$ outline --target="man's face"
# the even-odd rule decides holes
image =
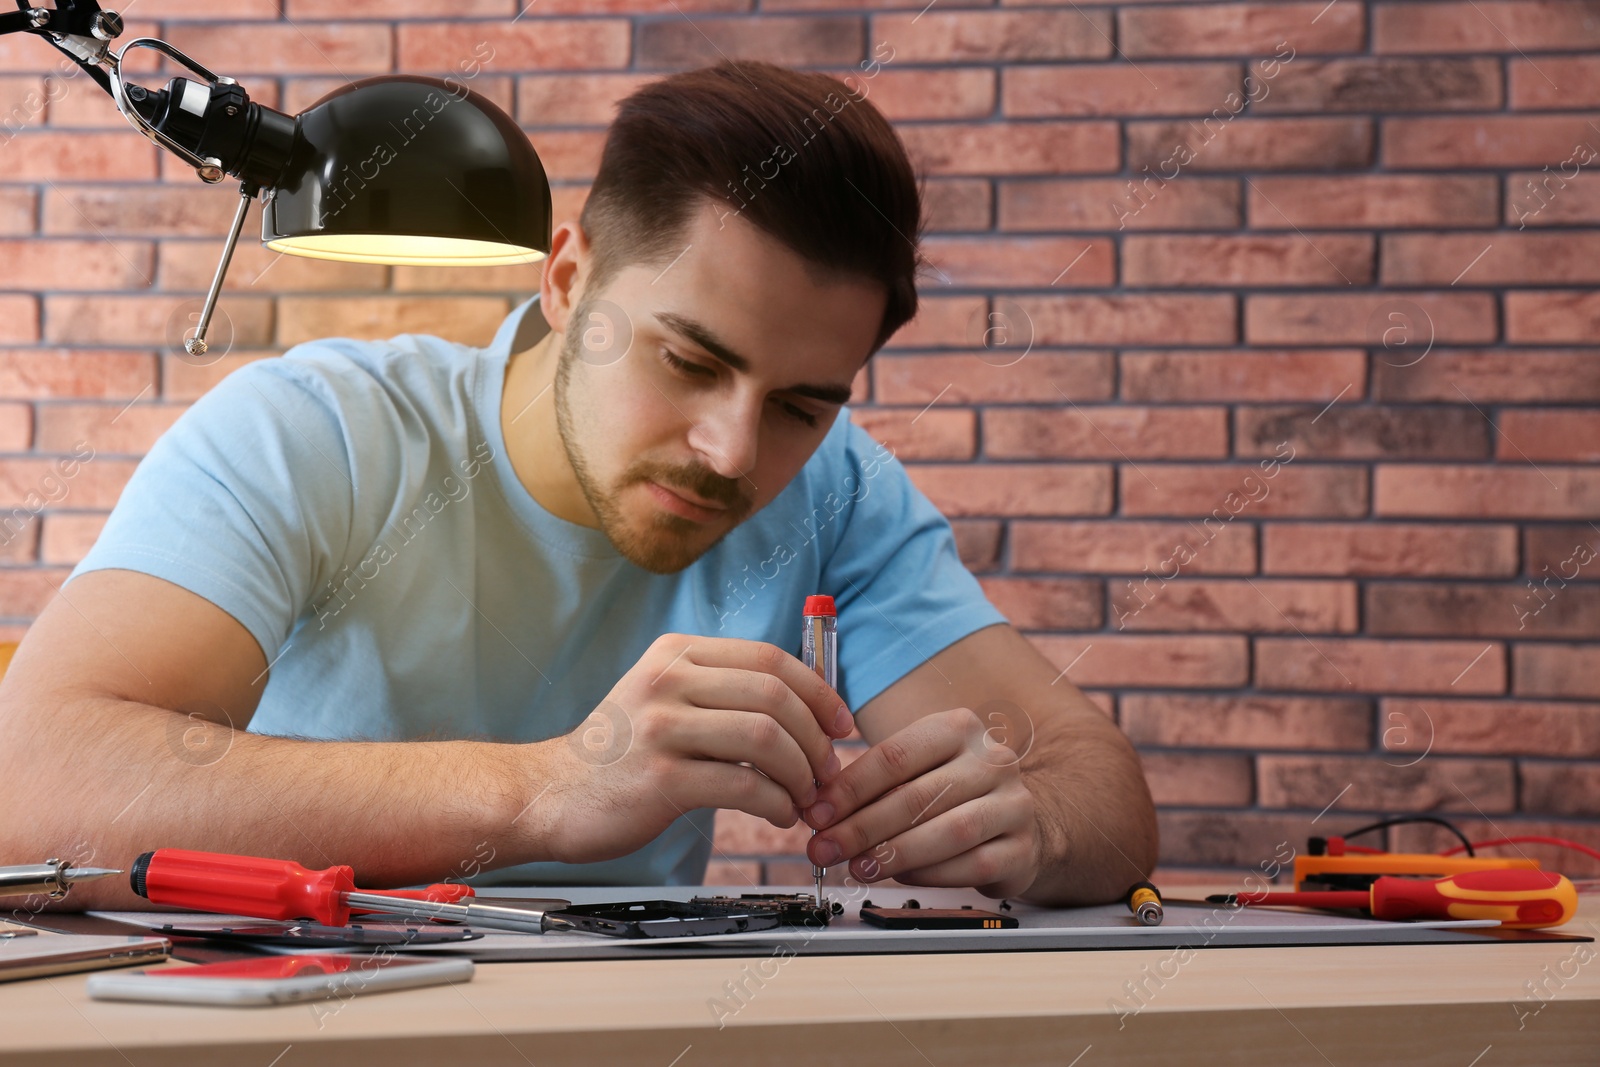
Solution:
[[[621,553],[641,568],[660,574],[681,571],[778,494],[806,462],[828,431],[877,335],[887,298],[883,285],[864,279],[821,276],[794,251],[709,199],[682,236],[686,252],[666,266],[632,265],[619,271],[602,294],[583,293],[566,327],[554,391],[558,426],[569,461],[601,528]]]

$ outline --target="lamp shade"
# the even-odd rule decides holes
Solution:
[[[262,219],[264,244],[283,253],[340,261],[431,266],[535,263],[547,255],[552,243],[552,198],[545,171],[532,145],[516,123],[491,101],[458,83],[430,77],[401,75],[370,78],[349,84],[320,99],[297,118],[294,143],[279,179],[266,191]]]

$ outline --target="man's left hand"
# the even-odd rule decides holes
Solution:
[[[819,831],[806,848],[812,863],[832,867],[848,859],[852,875],[863,883],[891,877],[909,885],[974,887],[993,899],[1025,893],[1039,875],[1041,846],[1033,797],[1021,779],[1020,756],[986,732],[983,721],[970,709],[958,708],[922,717],[872,747],[820,789],[817,801],[802,813],[807,823]]]

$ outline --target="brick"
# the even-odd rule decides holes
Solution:
[[[1362,350],[1327,350],[1297,351],[1234,350],[1193,352],[1123,352],[1120,357],[1121,398],[1133,401],[1293,401],[1348,402],[1362,399],[1366,374],[1366,354]]]
[[[1508,89],[1511,107],[1515,109],[1540,110],[1555,110],[1600,107],[1600,60],[1590,55],[1562,56],[1544,56],[1536,61],[1529,58],[1508,58],[1507,67]]]
[[[36,229],[37,205],[37,194],[32,188],[0,187],[0,235],[20,235],[33,233]]]
[[[1579,758],[1600,758],[1600,704],[1515,700],[1387,700],[1382,701],[1380,722],[1390,724],[1379,739],[1385,749],[1461,754],[1557,756]]]
[[[52,344],[165,346],[179,351],[200,310],[201,297],[109,295],[84,296],[52,295],[45,298],[45,339]],[[233,296],[219,303],[210,333],[214,354],[220,354],[232,344],[259,345],[269,341],[272,330],[272,304],[270,298]]]
[[[1013,362],[1003,354],[985,351],[940,355],[878,355],[871,362],[875,395],[881,403],[928,404],[1002,403],[1039,401],[1059,403],[1064,396],[1083,401],[1107,400],[1111,397],[1113,364],[1110,352],[1059,352],[1030,349],[1024,358]]]
[[[1499,642],[1318,637],[1314,642],[1298,637],[1262,637],[1255,640],[1255,683],[1258,687],[1294,691],[1361,692],[1385,693],[1498,694],[1506,692],[1506,650]]]
[[[858,73],[848,85],[859,93],[864,92],[869,102],[891,121],[941,119],[984,118],[994,113],[997,94],[995,72],[986,69],[945,67],[934,70],[881,70],[869,80]]]
[[[40,315],[38,299],[30,295],[0,295],[0,344],[26,344],[38,341],[40,337]]]
[[[679,18],[641,23],[637,33],[637,65],[643,69],[695,67],[728,58],[764,60],[796,67],[854,65],[866,55],[863,20],[857,17],[805,16],[750,17],[740,20]],[[623,65],[619,63],[587,63],[582,66]]]
[[[40,404],[38,418],[38,450],[49,452],[70,452],[77,441],[86,441],[99,454],[144,456],[159,436],[165,432],[188,407],[182,404],[56,404]]]
[[[1579,158],[1569,158],[1546,164],[1542,171],[1511,173],[1505,180],[1505,220],[1507,224],[1515,223],[1519,231],[1530,227],[1547,227],[1600,222],[1600,175],[1578,172]]]
[[[45,124],[50,105],[71,87],[63,79],[48,79],[52,83],[47,87],[47,78],[37,75],[8,75],[0,75],[0,136],[7,139],[16,132]]]
[[[1266,468],[1253,464],[1141,464],[1140,471],[1124,468],[1120,477],[1122,513],[1129,516],[1204,516],[1208,528],[1240,518],[1251,519],[1291,516],[1308,517],[1353,517],[1367,514],[1367,481],[1365,468],[1351,466],[1309,465],[1297,461]]]
[[[1521,286],[1540,283],[1576,284],[1600,282],[1600,231],[1581,231],[1478,234],[1386,234],[1382,238],[1383,283],[1390,285],[1456,284],[1457,277],[1466,286]]]
[[[1035,636],[1031,640],[1076,686],[1140,687],[1231,688],[1244,684],[1248,676],[1247,649],[1244,637],[1213,635],[1112,635],[1095,633],[1072,636]]]
[[[0,512],[0,562],[13,566],[21,566],[34,563],[37,559],[42,519],[28,508],[18,508],[13,515]],[[15,638],[0,638],[0,640],[18,640]]]
[[[1123,241],[1123,282],[1130,286],[1205,287],[1209,288],[1336,285],[1367,285],[1372,281],[1374,245],[1370,236],[1301,233],[1293,236],[1241,235],[1193,235],[1127,236]]]
[[[154,283],[154,248],[150,243],[134,241],[24,239],[20,240],[0,240],[0,258],[14,278],[37,290],[97,290],[150,288]]]
[[[719,886],[736,887],[742,892],[753,891],[768,883],[762,882],[761,863],[755,860],[712,859],[708,861],[702,884],[706,886]]]
[[[1412,465],[1379,465],[1374,474],[1374,511],[1380,515],[1430,517],[1500,518],[1517,520],[1592,518],[1600,509],[1600,470],[1547,467],[1538,469],[1416,464]]]
[[[523,14],[535,19],[554,14],[645,14],[649,13],[674,14],[680,11],[705,12],[748,12],[751,8],[754,0],[538,0],[536,8],[524,0]],[[763,8],[773,8],[780,5],[765,3]]]
[[[426,267],[396,266],[392,268],[392,288],[397,291],[418,292],[434,295],[454,294],[521,294],[516,300],[538,291],[543,273],[543,261],[529,264],[515,264],[464,269],[457,267]],[[350,286],[350,288],[385,288],[381,281],[371,286]],[[279,282],[280,288],[291,288]],[[386,268],[371,268],[381,272]]]
[[[1503,410],[1499,416],[1496,458],[1510,463],[1522,458],[1530,461],[1547,460],[1561,462],[1600,462],[1600,410],[1590,408],[1579,410]]]
[[[510,116],[516,108],[514,80],[508,75],[495,76],[483,73],[484,69],[480,63],[477,74],[472,73],[473,67],[469,62],[465,68],[457,68],[447,72],[446,77],[456,84],[488,99]],[[347,84],[345,78],[301,76],[285,78],[285,94],[282,109],[291,114],[297,114],[310,108]],[[529,121],[526,126],[538,125]]]
[[[1585,343],[1591,341],[1600,327],[1600,293],[1564,291],[1524,291],[1505,293],[1506,337],[1508,341],[1538,344],[1572,342]]]
[[[51,599],[68,573],[65,569],[28,568],[24,569],[0,569],[0,616],[19,617],[36,617]]]
[[[1484,415],[1467,406],[1436,407],[1347,405],[1241,407],[1235,411],[1235,453],[1240,456],[1270,456],[1281,442],[1289,441],[1304,458],[1333,459],[1395,458],[1442,459],[1489,458],[1489,423]]]
[[[423,0],[345,0],[335,9],[312,0],[284,0],[284,17],[291,21],[313,21],[335,17],[345,19],[380,19],[426,17],[439,14],[439,5]],[[459,0],[451,5],[450,12],[459,19],[504,17],[511,18],[518,15],[521,0]],[[268,17],[276,15],[276,4],[263,0],[256,0],[257,4],[273,8]],[[183,0],[191,4],[197,0]]]
[[[1100,580],[1006,577],[987,577],[980,582],[985,595],[1007,618],[1014,627],[1023,630],[1094,630],[1102,627],[1104,586]]]
[[[1359,522],[1355,523],[1267,523],[1262,526],[1262,573],[1278,575],[1318,575],[1364,577],[1507,577],[1517,572],[1517,530],[1513,525],[1474,525]]]
[[[1201,121],[1127,121],[1129,168],[1151,167],[1159,176],[1169,178],[1186,171],[1329,170],[1364,168],[1373,162],[1373,134],[1370,119],[1349,117],[1237,118],[1221,107]]]
[[[1167,809],[1157,811],[1163,865],[1203,865],[1248,868],[1248,877],[1243,887],[1257,888],[1268,879],[1264,875],[1278,869],[1280,878],[1287,882],[1292,874],[1291,859],[1297,849],[1303,847],[1307,829],[1307,816],[1302,813],[1285,814],[1253,811],[1176,811]]]
[[[1353,582],[1202,579],[1165,580],[1159,575],[1111,582],[1111,624],[1121,631],[1226,631],[1332,633],[1354,632],[1358,625],[1356,586]]]
[[[1245,298],[1245,336],[1253,344],[1367,344],[1387,348],[1392,362],[1403,363],[1417,359],[1413,352],[1426,346],[1427,342],[1464,343],[1492,341],[1498,336],[1494,296],[1488,293],[1408,291],[1404,293],[1322,293],[1310,295],[1252,295]]]
[[[886,344],[886,348],[920,348],[982,346],[989,302],[982,296],[936,297],[921,296],[915,317],[898,331]],[[986,352],[985,357],[997,363],[1013,364],[1016,359],[1007,352],[998,359]]]
[[[1133,744],[1202,748],[1348,750],[1368,750],[1372,736],[1372,709],[1370,701],[1364,698],[1130,693],[1121,697],[1118,722]]]
[[[1125,63],[1019,66],[1001,71],[1003,111],[1009,117],[1098,116],[1118,118],[1131,115],[1162,115],[1207,114],[1231,93],[1243,92],[1242,68],[1232,63],[1141,64],[1136,68]]]
[[[852,421],[865,429],[876,439],[888,445],[901,460],[952,460],[973,458],[976,451],[976,414],[970,409],[929,409],[921,412],[915,409],[870,408],[851,410]]]
[[[1079,9],[1055,11],[938,12],[925,10],[919,13],[875,15],[873,22],[873,37],[892,43],[894,63],[946,63],[966,61],[997,62],[1032,60],[1108,58],[1112,53],[1110,16],[1105,10]]]
[[[1514,771],[1510,760],[1427,759],[1405,767],[1381,758],[1354,756],[1320,756],[1264,755],[1258,759],[1260,799],[1262,806],[1319,810],[1330,804],[1332,811],[1453,811],[1504,812],[1516,809]]]
[[[168,352],[162,356],[162,398],[174,401],[191,401],[197,399],[228,374],[242,366],[258,359],[276,356],[278,352],[248,351],[233,350],[214,360],[211,354],[195,359],[180,351],[176,353]]]
[[[1472,840],[1480,842],[1511,836],[1535,835],[1560,837],[1600,849],[1600,830],[1592,819],[1580,821],[1499,817],[1491,820],[1457,816],[1450,820]],[[1514,846],[1501,846],[1480,850],[1480,855],[1523,857],[1538,860],[1544,869],[1560,871],[1573,878],[1600,878],[1600,862],[1576,851],[1540,844],[1520,843]],[[1438,852],[1458,844],[1455,837],[1442,828],[1426,824],[1395,827],[1391,832],[1391,850],[1412,852]]]
[[[1123,51],[1130,57],[1167,56],[1254,55],[1268,52],[1286,57],[1309,53],[1359,51],[1364,45],[1363,10],[1351,4],[1323,7],[1317,3],[1260,3],[1192,4],[1167,7],[1123,7],[1119,13],[1119,39]],[[1284,58],[1285,67],[1292,66],[1294,59]],[[1287,40],[1293,49],[1280,47]]]
[[[1121,166],[1120,133],[1115,122],[1037,122],[1008,124],[972,123],[933,123],[903,126],[897,130],[914,165],[929,175],[1045,175],[1113,172]]]
[[[140,15],[147,18],[180,20],[195,19],[215,19],[218,13],[216,4],[207,0],[140,0],[138,6]],[[227,17],[237,19],[276,19],[280,13],[278,0],[239,0],[228,5]],[[289,0],[289,17],[326,18],[326,6],[322,15],[312,14],[310,10],[297,11],[302,5],[302,0]],[[352,5],[341,5],[341,11]],[[355,0],[357,6],[364,0]]]
[[[976,179],[944,179],[925,182],[923,193],[923,205],[926,218],[925,231],[930,234],[957,231],[990,230],[993,225],[992,193],[989,182]]]
[[[1491,115],[1465,117],[1387,118],[1382,127],[1382,155],[1388,167],[1425,170],[1537,167],[1569,158],[1575,146],[1596,136],[1583,115],[1538,116],[1522,115]]]
[[[227,232],[239,197],[216,192],[174,187],[106,186],[52,186],[43,193],[43,232],[47,234],[109,236],[207,237],[220,254],[220,238]],[[258,232],[259,218],[254,211],[247,218],[256,218]]]
[[[1448,584],[1429,582],[1390,582],[1366,586],[1363,613],[1367,632],[1372,635],[1547,638],[1600,637],[1600,585],[1568,584],[1555,577],[1548,585],[1527,580],[1522,583]],[[1591,577],[1600,570],[1600,565],[1591,565]]]
[[[1158,805],[1199,805],[1228,807],[1249,805],[1252,799],[1254,770],[1249,756],[1187,753],[1141,752],[1140,756],[1145,778]]]
[[[22,452],[29,448],[33,439],[33,406],[27,403],[11,401],[0,401],[0,452]]]
[[[1017,572],[1046,571],[1126,574],[1170,571],[1192,575],[1254,573],[1256,565],[1254,530],[1247,525],[1207,525],[1179,522],[1137,522],[1113,520],[1084,522],[1018,522],[1012,524],[1012,569]]]
[[[923,256],[942,274],[941,283],[962,288],[1015,287],[1104,288],[1115,282],[1115,254],[1109,238],[1011,236],[994,238],[972,237],[930,237],[922,243]]]
[[[1584,765],[1523,760],[1519,765],[1520,789],[1519,808],[1526,811],[1586,818],[1592,818],[1594,814],[1593,798],[1600,795],[1600,764]]]
[[[718,852],[730,855],[802,854],[813,831],[802,821],[787,829],[777,827],[763,819],[734,809],[725,809],[717,812],[713,837],[714,846]]]
[[[240,241],[224,280],[224,291],[268,293],[302,291],[372,290],[387,287],[389,269],[380,265],[346,263],[282,254],[253,241]],[[166,292],[208,291],[220,252],[216,241],[168,241],[160,242],[160,287]],[[460,275],[477,275],[477,271],[456,271]]]
[[[90,398],[107,399],[131,399],[156,387],[156,363],[153,354],[132,352],[54,349],[0,350],[0,395],[15,399]]]
[[[1226,344],[1236,341],[1236,301],[1231,295],[1174,295],[1168,294],[1053,296],[1018,294],[1013,300],[1032,323],[1035,342],[1047,344],[1123,345],[1205,343]]]
[[[955,465],[911,464],[906,468],[913,481],[946,516],[1020,516],[1088,515],[1108,513],[1111,505],[1111,472],[1104,464],[1006,464],[1002,478],[993,465]]]
[[[66,512],[45,514],[39,550],[41,563],[73,566],[84,557],[97,539],[108,517],[106,513],[85,513]]]
[[[999,567],[1003,524],[998,521],[954,519],[951,524],[959,556],[965,566],[974,573],[979,573],[994,570]]]
[[[1254,108],[1263,112],[1383,112],[1470,110],[1499,110],[1502,104],[1500,65],[1499,58],[1407,58],[1299,59],[1281,66]],[[1251,74],[1257,79],[1265,79],[1261,61],[1252,64]]]
[[[1488,176],[1353,175],[1332,177],[1262,175],[1251,179],[1247,187],[1249,225],[1255,229],[1329,228],[1374,228],[1440,226],[1463,227],[1496,225],[1499,195],[1495,179]]]
[[[405,22],[397,26],[397,69],[408,71],[459,71],[464,61],[469,71],[474,63],[493,71],[537,71],[618,68],[628,66],[631,51],[630,28],[625,19],[559,19],[529,18],[510,23]]]
[[[545,130],[536,132],[531,138],[550,181],[591,181],[597,172],[604,144],[604,134],[599,131],[569,130]]]
[[[523,74],[517,78],[515,114],[519,123],[526,127],[550,125],[608,125],[614,117],[618,103],[639,88],[661,79],[663,74],[622,73]]]
[[[1235,180],[1184,176],[1184,181],[1165,181],[1153,174],[1140,178],[1138,183],[1124,179],[1071,179],[1003,180],[999,182],[999,228],[1004,231],[1153,229],[1157,230],[1233,228],[1240,222],[1240,186]]]
[[[136,461],[96,456],[80,463],[70,479],[62,477],[59,458],[37,458],[13,457],[0,467],[0,508],[26,507],[49,494],[52,506],[79,509],[108,509],[113,506],[136,465]],[[14,616],[28,613],[0,610],[0,616]]]
[[[1593,562],[1584,562],[1591,553],[1595,559],[1600,559],[1600,529],[1594,523],[1575,523],[1571,524],[1536,525],[1530,524],[1524,529],[1524,572],[1542,579],[1552,575],[1570,580]]]
[[[79,70],[72,61],[56,50],[41,43],[34,35],[12,34],[0,41],[0,69],[15,73],[51,73],[61,78]],[[162,37],[161,26],[158,22],[127,19],[119,44],[143,37]],[[135,50],[129,54],[124,70],[143,74],[158,70],[161,62],[158,54],[150,50]]]
[[[0,181],[70,182],[87,180],[106,181],[139,181],[156,178],[156,148],[130,129],[116,132],[75,131],[22,131],[0,145]]]
[[[1003,407],[986,410],[983,419],[986,458],[1047,458],[1110,459],[1134,457],[1218,457],[1227,455],[1226,410],[1219,408],[1134,408],[1122,406],[1102,406],[1062,410],[1060,405],[1048,408]]]
[[[222,24],[172,24],[161,37],[189,55],[205,57],[204,62],[215,70],[227,71],[235,77],[242,73],[304,73],[353,77],[358,75],[387,73],[395,67],[389,26],[354,23],[285,24],[262,22]],[[402,62],[402,69],[421,70],[423,64]]]
[[[1479,404],[1530,402],[1580,403],[1600,401],[1600,365],[1590,350],[1498,351],[1449,350],[1434,348],[1423,361],[1407,366],[1405,360],[1374,360],[1373,399],[1418,402],[1436,400],[1459,402],[1466,399]]]
[[[1590,699],[1600,698],[1600,645],[1588,644],[1519,643],[1513,646],[1512,668],[1516,695],[1521,696]]]
[[[487,345],[510,309],[508,300],[479,297],[395,297],[375,296],[336,298],[294,296],[280,299],[277,344],[286,347],[306,341],[336,336],[378,339],[409,333],[434,335],[469,345]]]
[[[1565,51],[1600,45],[1600,29],[1589,5],[1578,0],[1467,0],[1459,2],[1421,4],[1380,3],[1373,6],[1373,50],[1377,52],[1430,53],[1504,51],[1508,45],[1520,52],[1548,50]]]

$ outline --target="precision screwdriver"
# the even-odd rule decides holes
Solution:
[[[69,862],[56,858],[51,858],[40,864],[0,867],[0,896],[23,896],[43,894],[57,900],[64,898],[74,883],[125,873],[121,870],[71,866]]]
[[[837,690],[837,614],[833,597],[824,595],[811,595],[806,598],[803,609],[804,625],[802,644],[802,662],[820,676],[829,687]],[[819,908],[823,905],[822,882],[827,869],[813,864],[816,902]]]
[[[1552,872],[1523,869],[1501,869],[1461,873],[1433,880],[1388,876],[1379,876],[1368,890],[1272,892],[1216,895],[1207,897],[1209,904],[1288,905],[1316,908],[1369,910],[1374,918],[1389,920],[1498,919],[1506,929],[1531,929],[1562,925],[1573,917],[1578,907],[1577,891],[1570,879]]]

